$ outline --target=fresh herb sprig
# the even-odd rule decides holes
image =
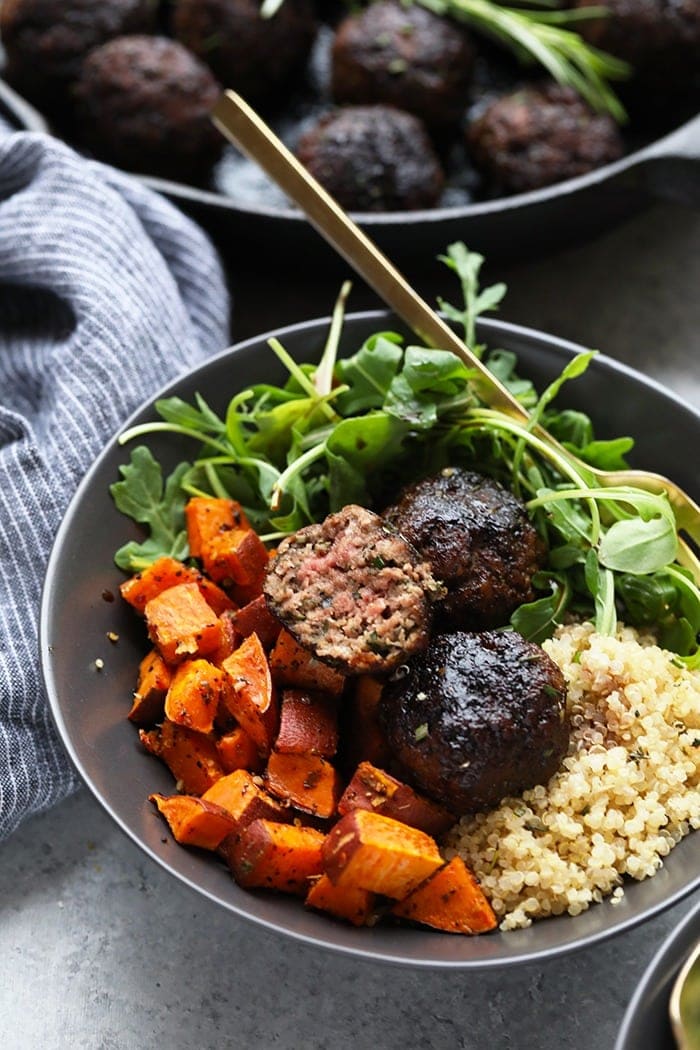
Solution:
[[[149,451],[139,446],[112,491],[119,508],[152,529],[144,544],[129,543],[116,554],[119,566],[133,572],[162,553],[183,555],[183,505],[186,495],[214,495],[239,499],[255,527],[271,542],[351,502],[380,507],[404,481],[460,463],[500,478],[523,499],[533,520],[548,544],[548,562],[533,581],[541,596],[516,610],[511,623],[525,636],[541,642],[571,610],[593,618],[600,632],[613,632],[620,609],[627,623],[657,628],[662,644],[699,667],[700,593],[690,574],[677,563],[677,525],[667,497],[626,486],[601,488],[586,467],[623,468],[632,439],[596,440],[590,420],[582,413],[553,407],[564,384],[583,374],[595,353],[578,354],[538,398],[531,383],[517,376],[515,355],[481,346],[485,363],[531,412],[527,423],[481,404],[473,391],[471,370],[451,353],[405,343],[396,332],[374,333],[351,357],[337,357],[348,287],[344,286],[335,308],[326,346],[318,366],[296,363],[276,339],[269,344],[289,374],[285,385],[259,384],[235,395],[222,419],[198,396],[192,406],[174,397],[155,403],[161,420],[131,429],[121,437],[123,443],[161,430],[190,437],[199,449],[195,461],[180,464],[165,484]],[[446,314],[473,336],[478,315],[498,307],[506,288],[502,285],[479,289],[481,258],[459,244],[449,246],[444,260],[459,280],[465,305],[461,308],[442,302]],[[556,446],[532,432],[537,421],[558,441]]]

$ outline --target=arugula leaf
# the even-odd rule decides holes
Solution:
[[[508,287],[501,282],[479,291],[479,274],[485,258],[478,253],[470,251],[463,242],[456,242],[448,246],[446,255],[439,256],[439,260],[459,276],[464,304],[461,310],[439,297],[438,305],[447,318],[453,322],[462,326],[464,330],[464,338],[467,345],[478,357],[482,356],[485,346],[476,342],[476,323],[479,316],[488,311],[496,310],[506,293]]]
[[[396,333],[387,331],[372,335],[352,357],[339,360],[336,365],[336,375],[339,381],[347,385],[349,389],[338,397],[336,404],[339,412],[344,416],[356,415],[369,410],[381,408],[384,403],[387,393],[403,359],[402,337]]]
[[[129,542],[115,554],[115,562],[121,568],[131,573],[140,571],[161,556],[167,555],[183,560],[189,553],[184,522],[184,510],[186,496],[181,487],[181,481],[191,466],[186,462],[180,463],[170,475],[164,486],[161,467],[147,447],[139,446],[132,451],[129,464],[119,467],[123,480],[113,483],[109,489],[119,511],[150,527],[150,536],[143,543]]]
[[[570,603],[572,593],[569,581],[562,573],[546,577],[552,589],[550,594],[520,606],[513,613],[510,620],[512,627],[530,641],[540,643],[550,637],[558,625],[562,623],[564,614]],[[546,583],[543,574],[536,574],[532,581],[537,587]]]

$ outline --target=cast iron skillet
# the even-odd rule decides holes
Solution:
[[[487,255],[490,262],[534,257],[594,237],[650,205],[656,199],[669,199],[688,206],[700,205],[700,116],[695,117],[665,136],[633,150],[618,161],[581,176],[532,192],[413,212],[354,215],[384,252],[405,270],[413,271],[417,260],[432,260],[452,241],[460,239]],[[305,266],[338,267],[338,259],[311,228],[300,213],[275,196],[275,187],[249,185],[244,195],[236,200],[224,190],[230,185],[235,188],[242,174],[246,180],[248,168],[240,167],[230,147],[215,177],[217,192],[154,177],[141,177],[145,183],[168,197],[205,226],[223,248],[234,247],[248,259],[282,266],[303,258]],[[37,131],[49,130],[44,117],[0,79],[0,105],[16,126]],[[302,116],[291,123],[301,126]]]
[[[60,527],[47,570],[40,622],[40,654],[46,688],[59,734],[83,779],[114,820],[148,855],[176,877],[229,912],[306,943],[356,956],[422,967],[469,969],[504,966],[563,954],[627,929],[674,903],[700,885],[700,832],[689,835],[672,851],[654,878],[629,885],[620,904],[603,903],[574,918],[563,916],[536,923],[529,929],[472,938],[383,925],[359,930],[305,910],[300,900],[245,891],[236,886],[223,864],[205,854],[175,845],[147,797],[151,792],[173,793],[173,780],[166,767],[142,749],[134,726],[126,720],[138,665],[147,648],[142,625],[124,601],[106,601],[104,595],[116,596],[123,576],[112,563],[115,549],[140,534],[135,524],[117,512],[107,490],[130,453],[113,439],[84,478]],[[602,437],[631,433],[639,440],[633,464],[668,474],[697,498],[700,492],[695,460],[681,451],[698,447],[700,413],[632,370],[600,356],[581,379],[568,385],[561,403],[590,412]],[[258,336],[210,360],[159,393],[191,400],[198,390],[220,414],[235,392],[264,377],[267,382],[283,382],[284,371],[266,345],[266,336]],[[579,348],[553,337],[504,323],[489,322],[479,325],[479,339],[517,352],[521,372],[543,389]],[[276,333],[293,357],[302,361],[318,360],[327,336],[329,319],[305,322]],[[371,333],[400,325],[386,312],[350,314],[344,328],[340,352],[352,354]],[[172,435],[158,433],[146,442],[168,471],[197,448]],[[125,426],[154,419],[152,398]],[[119,635],[116,644],[106,639],[109,631]],[[94,665],[98,657],[105,662],[101,672]]]

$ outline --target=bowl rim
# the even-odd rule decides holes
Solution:
[[[283,341],[290,335],[328,327],[332,317],[324,316],[269,330],[227,347],[190,369],[185,369],[142,402],[107,440],[85,473],[69,502],[55,536],[47,564],[41,598],[38,638],[41,673],[51,715],[62,743],[85,785],[125,835],[160,866],[191,889],[239,918],[317,949],[321,948],[347,957],[420,969],[453,971],[507,968],[563,956],[615,936],[644,922],[675,904],[700,886],[700,870],[684,885],[643,911],[620,919],[600,930],[582,934],[552,947],[537,948],[504,958],[453,959],[410,958],[389,950],[350,946],[287,927],[283,921],[269,920],[232,901],[225,900],[170,864],[166,858],[156,853],[118,813],[88,771],[67,727],[53,674],[50,644],[50,599],[55,571],[60,560],[64,540],[71,530],[73,514],[83,495],[92,485],[94,476],[113,450],[119,435],[160,398],[187,380],[193,380],[213,366],[240,352],[261,346],[273,335]],[[584,349],[580,344],[528,327],[499,320],[479,320],[478,329],[491,335],[520,337],[570,358]],[[627,376],[692,414],[700,427],[700,410],[655,380],[600,352],[595,360]],[[374,309],[347,313],[345,323],[383,323],[388,321],[405,330],[406,326],[388,309]],[[329,932],[335,928],[329,920]]]

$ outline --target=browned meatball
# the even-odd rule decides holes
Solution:
[[[343,107],[323,116],[318,123],[301,136],[297,149],[298,158],[345,209],[363,212],[411,210],[432,207],[439,200],[444,184],[444,173],[423,125],[412,115],[386,106]]]
[[[404,675],[394,675],[385,686],[379,708],[380,721],[399,773],[414,786],[459,815],[497,805],[505,797],[545,782],[556,772],[568,748],[569,724],[566,712],[564,675],[543,649],[513,631],[492,631],[476,634],[460,632],[434,636],[426,652],[411,660]]]
[[[92,51],[86,60],[76,91],[81,117],[81,130],[85,144],[100,158],[132,171],[186,180],[201,178],[219,155],[224,141],[211,122],[209,114],[221,91],[210,71],[179,43],[162,37],[123,36]]]
[[[157,3],[152,0],[60,0],[4,0],[0,6],[0,33],[6,54],[6,77],[26,97],[49,112],[66,105],[66,88],[77,78],[85,55],[93,48],[123,33],[154,31],[157,15]]]
[[[176,0],[172,23],[174,35],[209,65],[222,84],[239,92],[249,101],[256,103],[275,99],[281,88],[306,64],[317,29],[311,0],[285,0],[273,17],[264,20],[260,15],[261,0]]]
[[[480,628],[504,625],[517,606],[533,598],[532,576],[543,564],[545,548],[520,501],[499,482],[475,472],[450,466],[438,474],[407,486],[394,504],[384,511],[384,515],[418,551],[447,589],[447,595],[436,606],[436,614],[442,626]]]
[[[434,14],[417,4],[406,6],[396,0],[379,0],[342,21],[335,37],[332,54],[332,92],[336,102],[359,104],[382,103],[392,105],[417,115],[430,127],[440,127],[456,123],[465,109],[474,61],[474,50],[467,32],[451,20]]]
[[[330,515],[321,523],[303,528],[281,543],[265,577],[264,592],[269,608],[305,649],[347,675],[388,671],[427,645],[432,597],[440,591],[429,570],[410,545],[373,512],[351,504],[340,511]]]
[[[622,155],[623,145],[617,126],[610,116],[596,113],[572,90],[552,82],[541,86],[530,86],[493,100],[470,124],[467,130],[467,144],[473,160],[495,191],[509,193],[526,192],[583,174],[617,159]]]

